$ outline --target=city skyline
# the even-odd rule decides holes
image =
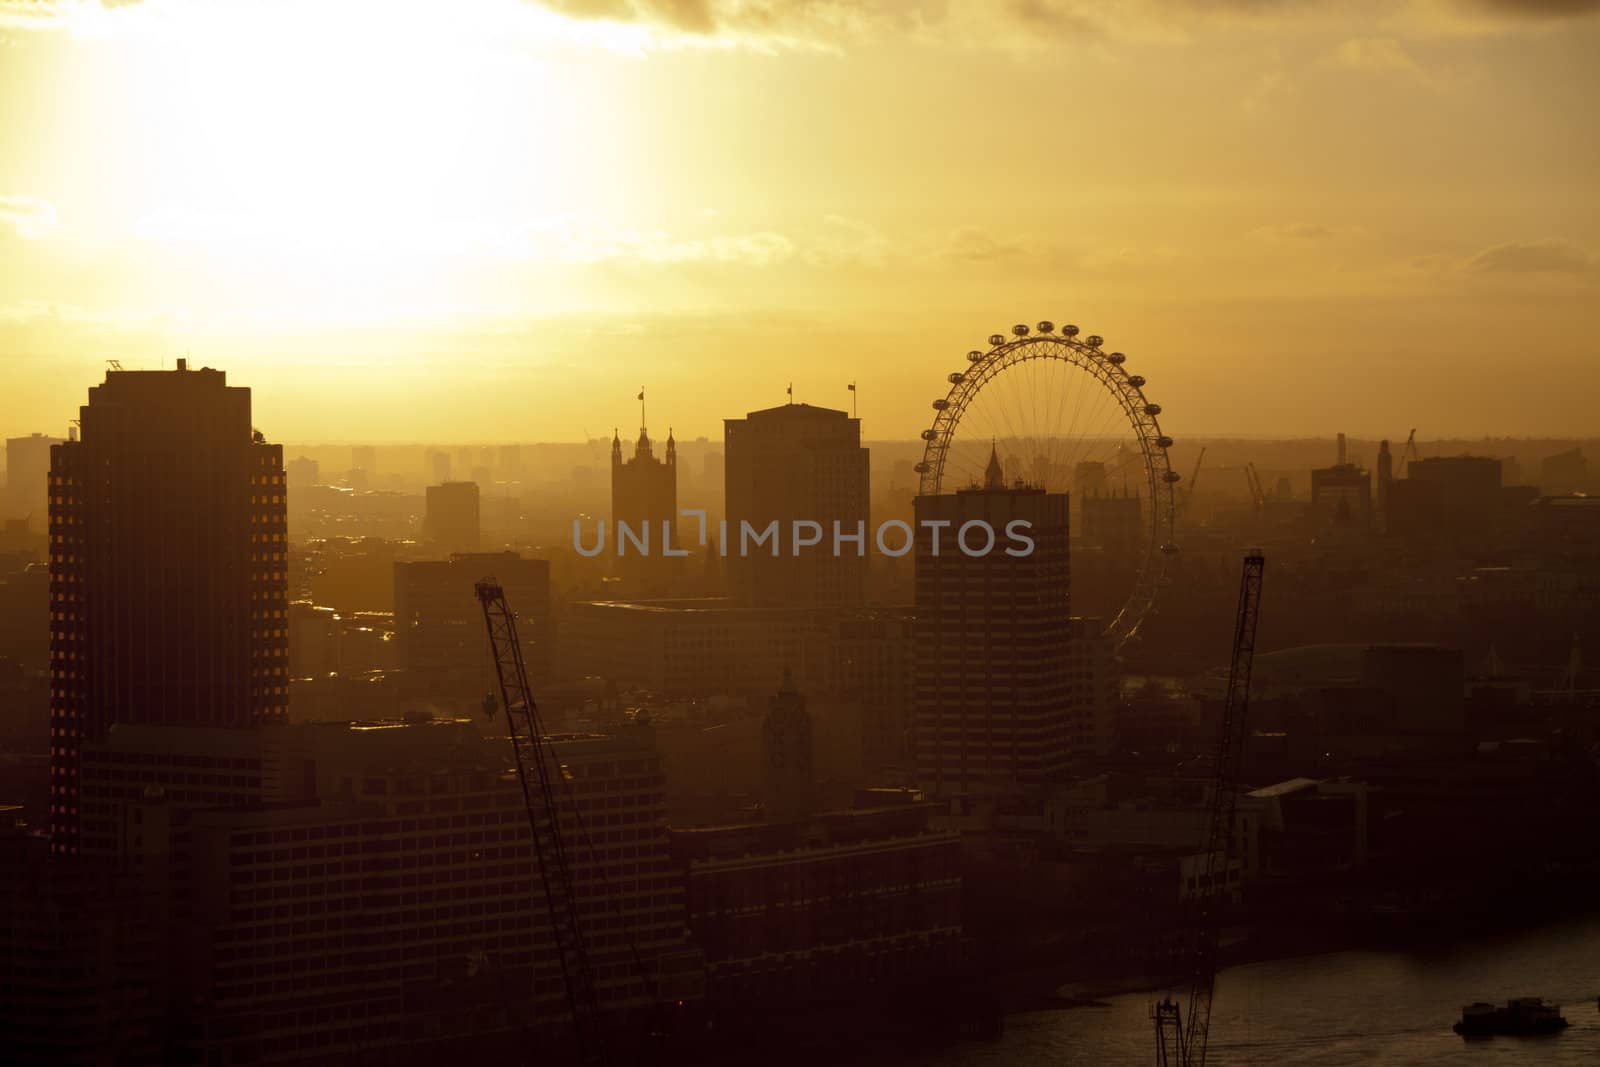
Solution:
[[[344,5],[302,34],[311,9],[151,0],[136,4],[5,4],[0,12],[10,62],[0,72],[0,348],[8,357],[0,423],[60,433],[80,382],[110,358],[151,370],[185,355],[249,379],[276,439],[384,440],[402,412],[423,438],[582,439],[610,429],[579,398],[629,395],[645,380],[688,439],[795,383],[795,399],[841,407],[853,381],[875,438],[917,434],[944,375],[1002,314],[1076,321],[1126,351],[1192,433],[1282,434],[1307,424],[1379,437],[1434,404],[1441,434],[1587,433],[1584,397],[1596,389],[1600,222],[1585,208],[1600,152],[1588,115],[1596,86],[1594,5],[1421,0],[1400,4],[962,3],[923,9],[834,4],[754,10],[738,4],[549,4],[486,0],[454,9],[446,27],[431,4]],[[1509,353],[1533,354],[1537,374],[1498,375]]]

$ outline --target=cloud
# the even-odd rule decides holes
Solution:
[[[1587,275],[1600,272],[1600,261],[1580,247],[1563,240],[1549,240],[1537,242],[1506,243],[1483,250],[1469,260],[1467,266],[1469,270],[1482,273],[1536,273],[1578,275]]]
[[[34,197],[0,195],[0,223],[10,225],[18,236],[28,239],[40,239],[57,225],[57,213],[52,203]]]
[[[940,251],[945,258],[970,263],[994,263],[1053,258],[1056,252],[1053,246],[1027,235],[997,235],[976,227],[968,226],[956,229],[950,233]]]
[[[1332,65],[1362,71],[1393,71],[1424,77],[1424,70],[1397,39],[1390,37],[1376,38],[1355,38],[1344,41],[1333,50],[1328,59]]]
[[[1600,12],[1600,0],[1470,0],[1473,6],[1507,16],[1541,18],[1581,16]]]

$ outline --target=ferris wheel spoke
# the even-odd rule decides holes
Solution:
[[[949,408],[936,415],[920,468],[920,491],[936,493],[982,483],[992,450],[999,455],[1007,482],[1020,477],[1053,492],[1085,493],[1090,479],[1110,489],[1115,481],[1150,504],[1140,519],[1146,526],[1145,552],[1133,589],[1107,630],[1120,643],[1134,633],[1150,607],[1164,567],[1172,530],[1172,477],[1154,413],[1130,410],[1129,404],[1144,405],[1138,378],[1126,383],[1121,356],[1101,352],[1098,339],[1078,341],[1075,328],[1036,334],[1021,326],[1012,338],[992,337],[990,349],[973,359],[947,395]]]

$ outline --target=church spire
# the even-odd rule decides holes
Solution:
[[[985,470],[984,488],[992,490],[1004,488],[1004,476],[1002,466],[998,457],[996,444],[992,443],[991,448],[991,455]]]

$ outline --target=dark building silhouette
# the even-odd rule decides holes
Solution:
[[[1370,471],[1351,463],[1341,463],[1327,468],[1313,469],[1311,473],[1311,503],[1314,520],[1323,525],[1350,526],[1364,529],[1370,525],[1372,514],[1372,477]]]
[[[1390,511],[1390,498],[1393,481],[1393,459],[1389,441],[1385,439],[1380,442],[1376,466],[1375,495],[1374,505],[1378,523],[1381,528],[1386,530]]]
[[[475,482],[447,482],[426,487],[425,538],[439,551],[446,554],[477,552],[480,546],[480,510],[479,487]]]
[[[27,520],[30,529],[37,533],[44,530],[47,517],[47,484],[53,446],[62,443],[61,439],[34,432],[30,436],[6,439],[6,462],[7,480],[4,498],[5,516]]]
[[[1142,503],[1138,494],[1124,489],[1119,492],[1092,490],[1080,502],[1083,526],[1082,535],[1085,540],[1116,554],[1129,554],[1141,551],[1148,542],[1148,535],[1142,520]]]
[[[1391,516],[1389,527],[1391,532],[1414,537],[1438,537],[1455,538],[1483,532],[1493,523],[1503,507],[1501,460],[1491,457],[1463,455],[1432,457],[1411,461],[1406,478],[1393,484],[1390,490]]]
[[[81,410],[81,439],[53,446],[50,480],[51,573],[52,765],[51,831],[58,851],[77,852],[80,808],[80,750],[116,723],[172,723],[245,726],[283,719],[288,705],[286,489],[280,446],[269,444],[251,426],[250,390],[226,385],[224,372],[207,368],[192,372],[180,358],[176,371],[110,371]]]
[[[474,594],[474,582],[487,576],[498,578],[518,618],[518,628],[530,677],[537,685],[547,679],[551,657],[550,566],[547,560],[522,558],[517,552],[455,554],[450,559],[393,563],[395,626],[399,665],[408,671],[435,676],[441,682],[458,679],[471,682],[476,693],[491,692],[496,686],[481,605]]]
[[[844,412],[805,404],[791,404],[749,413],[745,419],[725,419],[725,508],[728,525],[728,571],[731,594],[746,604],[763,607],[836,607],[860,604],[865,594],[866,557],[874,533],[869,525],[869,450],[860,445],[860,421]],[[759,532],[775,521],[780,542],[775,555],[769,542],[740,553],[743,521]],[[822,529],[821,542],[793,553],[793,522],[817,522]],[[860,542],[843,542],[835,554],[835,523],[843,535],[863,538]]]
[[[665,554],[668,547],[663,532],[666,524],[671,523],[673,532],[670,548],[681,549],[698,541],[698,528],[692,524],[680,530],[677,515],[677,464],[676,443],[669,430],[662,459],[656,457],[646,427],[642,426],[631,457],[624,461],[621,437],[614,433],[611,458],[612,551],[617,555],[620,572],[628,588],[635,593],[661,593],[668,587],[673,559]],[[624,543],[621,526],[625,524],[637,540]]]
[[[806,707],[806,697],[795,688],[792,676],[786,671],[781,689],[770,698],[768,711],[763,723],[763,762],[766,816],[769,820],[782,821],[798,819],[811,813],[814,798],[813,749],[812,723]]]
[[[1580,448],[1574,448],[1544,458],[1541,462],[1541,473],[1540,488],[1547,495],[1563,494],[1583,491],[1588,488],[1588,473],[1587,462]]]
[[[862,801],[876,806],[824,812],[802,820],[670,831],[671,849],[686,878],[689,935],[705,954],[707,1001],[731,1029],[746,1012],[761,1021],[818,999],[843,999],[865,1005],[897,987],[915,987],[922,994],[962,970],[967,946],[962,935],[962,882],[960,833],[929,828],[932,807],[913,791],[865,791]]]
[[[1074,686],[1068,654],[1071,640],[1068,496],[1028,487],[1005,487],[998,457],[992,453],[984,487],[916,498],[916,609],[917,655],[914,732],[919,781],[939,794],[991,788],[1003,790],[1040,784],[1065,767],[1073,748],[1070,724]],[[986,522],[1001,538],[1014,520],[1027,520],[1034,550],[1026,556],[1012,556],[999,549],[977,557],[961,551],[957,539],[965,523]],[[944,521],[937,553],[930,521]]]

